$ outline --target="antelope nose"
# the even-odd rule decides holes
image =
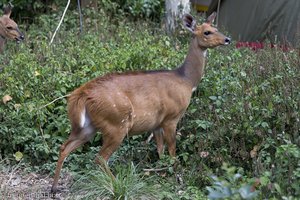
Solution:
[[[225,45],[226,45],[231,43],[231,39],[229,38],[225,38]]]

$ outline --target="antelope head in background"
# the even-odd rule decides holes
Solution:
[[[24,34],[20,31],[16,22],[10,18],[10,17],[12,10],[12,5],[10,4],[2,9],[4,13],[3,16],[0,17],[0,52],[3,50],[4,46],[5,43],[7,39],[14,40],[18,43],[23,40],[24,40]]]

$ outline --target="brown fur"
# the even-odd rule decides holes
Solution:
[[[194,35],[190,45],[189,51],[184,62],[178,69],[171,70],[119,73],[111,74],[99,77],[85,84],[74,91],[69,98],[68,103],[68,113],[72,126],[72,130],[68,140],[61,147],[60,156],[58,162],[52,187],[52,192],[56,191],[59,176],[63,161],[70,152],[91,139],[98,130],[102,133],[103,145],[98,155],[107,161],[111,155],[119,146],[125,137],[140,133],[153,131],[157,146],[157,150],[160,157],[163,152],[164,142],[167,144],[169,153],[172,157],[175,157],[176,143],[176,125],[183,115],[189,104],[193,89],[195,88],[203,76],[205,63],[205,57],[204,53],[207,48],[213,47],[229,43],[230,39],[226,37],[211,26],[212,19],[199,26],[195,26],[195,21],[190,15],[186,15],[184,21],[187,27]],[[211,31],[210,35],[203,35],[207,31]]]

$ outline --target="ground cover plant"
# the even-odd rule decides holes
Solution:
[[[194,93],[188,111],[178,126],[177,143],[177,158],[179,162],[175,170],[173,160],[166,156],[159,160],[156,154],[154,141],[146,142],[148,135],[134,137],[126,139],[119,150],[112,157],[109,164],[114,172],[133,179],[119,179],[127,181],[141,180],[146,185],[153,184],[160,193],[158,198],[173,199],[200,199],[225,197],[234,199],[261,198],[274,199],[278,198],[293,199],[300,196],[300,135],[300,61],[298,51],[292,49],[286,52],[276,48],[268,48],[256,51],[244,48],[236,49],[234,45],[230,47],[213,49],[208,52],[208,60],[205,76]],[[43,180],[47,177],[50,191],[51,179],[58,156],[59,147],[69,134],[70,127],[66,113],[66,97],[51,103],[50,102],[67,94],[82,84],[95,77],[114,71],[161,69],[171,69],[181,63],[187,51],[188,42],[191,36],[187,33],[179,31],[177,37],[169,37],[158,24],[145,20],[133,22],[125,17],[107,15],[105,10],[94,11],[85,9],[84,33],[78,34],[77,11],[70,11],[52,45],[49,42],[59,18],[58,14],[40,15],[30,26],[26,33],[26,40],[21,44],[8,43],[5,51],[0,57],[0,98],[6,96],[6,100],[0,103],[0,171],[3,176],[17,167],[20,174],[37,173],[43,175]],[[63,176],[72,177],[65,196],[72,195],[80,183],[87,184],[86,191],[92,191],[98,176],[89,172],[87,169],[100,171],[94,163],[94,159],[101,145],[101,135],[97,135],[91,142],[70,155],[66,161]],[[0,189],[0,193],[17,188],[18,184],[14,185],[3,180]],[[89,193],[80,190],[78,198]],[[149,199],[158,197],[149,192]],[[122,194],[132,194],[124,192],[124,188],[119,188]],[[95,182],[89,182],[93,175]],[[127,169],[127,174],[119,167]],[[75,171],[70,176],[68,171]],[[105,176],[100,173],[99,178]]]

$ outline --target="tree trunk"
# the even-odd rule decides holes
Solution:
[[[188,0],[166,0],[165,6],[166,10],[166,29],[169,34],[172,34],[178,25],[178,20],[182,18],[183,14],[191,12],[190,11],[190,1]]]

